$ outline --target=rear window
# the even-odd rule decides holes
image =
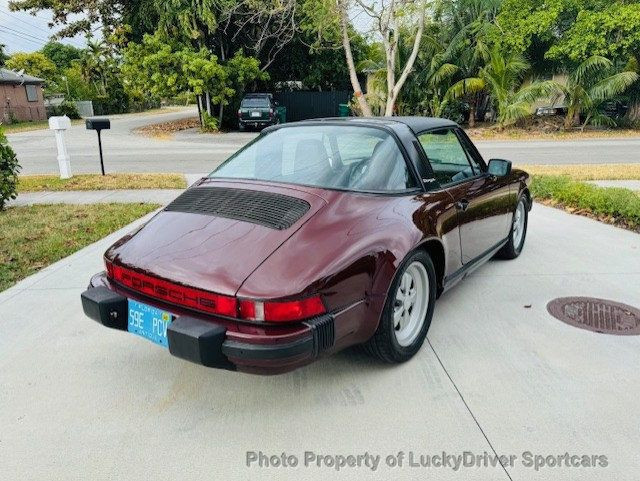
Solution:
[[[231,157],[209,176],[216,178],[239,178],[288,183],[346,190],[373,192],[400,192],[415,188],[417,184],[394,138],[387,132],[378,128],[328,125],[288,127],[279,129],[260,137]]]
[[[241,107],[250,108],[259,108],[270,107],[270,101],[266,98],[247,98],[242,100]]]

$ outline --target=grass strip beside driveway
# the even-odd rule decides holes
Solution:
[[[580,181],[605,180],[640,180],[640,162],[633,164],[580,164],[558,165],[515,165],[514,167],[521,169],[533,175],[568,176],[573,180]]]
[[[61,179],[55,175],[32,175],[19,177],[18,192],[65,191],[106,190],[139,189],[182,189],[187,187],[186,180],[182,174],[170,174],[124,173],[122,174],[109,174],[104,176],[97,174],[86,174],[76,175],[69,179]]]
[[[14,207],[0,212],[0,291],[5,290],[20,280],[123,227],[160,206],[152,204],[101,204],[97,205],[42,205],[26,207]]]
[[[573,180],[567,176],[556,176],[534,175],[531,188],[534,199],[549,205],[563,208],[571,213],[583,215],[608,223],[640,232],[640,195],[628,189],[620,188],[601,187]]]

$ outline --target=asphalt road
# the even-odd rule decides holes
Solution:
[[[190,131],[179,133],[171,140],[155,140],[135,134],[131,130],[140,126],[197,115],[194,108],[185,108],[178,111],[152,114],[131,114],[111,117],[112,129],[103,133],[106,172],[168,172],[195,173],[210,172],[231,154],[255,137],[255,133],[234,133],[215,135],[203,135]],[[521,164],[629,163],[640,162],[640,138],[617,140],[553,141],[501,141],[477,142],[478,146],[485,158],[505,158]],[[8,138],[22,165],[24,174],[58,173],[54,135],[50,130],[28,132],[11,134]],[[84,125],[74,125],[66,134],[73,173],[96,173],[100,170],[96,133],[85,129]]]
[[[384,366],[355,351],[344,352],[289,374],[263,377],[207,369],[171,357],[164,349],[135,336],[107,329],[84,317],[79,298],[91,274],[102,269],[101,256],[106,247],[133,225],[92,245],[30,277],[0,295],[0,480],[110,480],[114,479],[247,480],[377,479],[562,480],[637,479],[640,414],[640,336],[610,336],[579,330],[552,318],[544,306],[555,297],[588,295],[640,306],[640,235],[536,204],[530,218],[528,242],[519,260],[490,262],[438,300],[427,343],[413,360],[400,366]],[[515,456],[513,466],[468,468],[407,466],[410,450],[418,461],[420,455],[462,454]],[[322,455],[381,455],[377,468],[304,467],[304,451]],[[607,467],[526,467],[527,454],[544,456],[606,456]],[[297,456],[296,468],[246,466],[247,451]],[[389,467],[386,457],[404,451],[403,467]]]

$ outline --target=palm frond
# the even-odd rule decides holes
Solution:
[[[621,94],[630,86],[639,79],[638,73],[628,71],[616,74],[604,79],[592,86],[589,90],[589,96],[596,100],[605,100]]]
[[[432,85],[437,85],[444,81],[444,80],[452,77],[459,71],[459,67],[455,65],[449,63],[445,63],[438,68],[432,75],[429,83]]]
[[[603,126],[614,127],[617,125],[615,120],[605,114],[600,112],[596,112],[589,118],[585,124],[588,122],[596,126]]]
[[[481,78],[467,78],[457,82],[449,88],[445,95],[445,99],[455,99],[463,97],[469,94],[480,92],[486,88],[486,82]]]
[[[525,102],[532,103],[540,99],[547,98],[557,97],[563,93],[563,86],[557,82],[552,80],[545,81],[536,81],[519,89],[514,96],[514,102]]]
[[[584,84],[591,75],[612,68],[613,64],[610,60],[602,56],[595,55],[588,58],[579,65],[570,77],[571,81],[578,84]]]
[[[498,117],[498,122],[502,127],[511,125],[522,119],[532,116],[531,106],[530,102],[519,101],[510,104],[502,108]]]

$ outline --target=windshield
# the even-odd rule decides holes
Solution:
[[[270,107],[270,104],[268,98],[247,98],[242,100],[241,107],[246,108],[257,108]]]
[[[381,129],[353,126],[315,125],[282,128],[260,137],[232,156],[209,176],[215,178],[237,178],[279,182],[358,191],[405,191],[417,186],[393,137]]]

